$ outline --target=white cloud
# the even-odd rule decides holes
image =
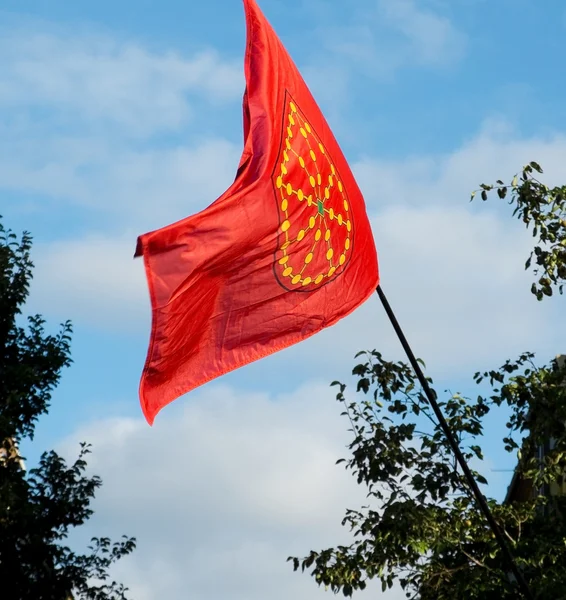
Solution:
[[[139,233],[160,227],[202,209],[218,197],[233,182],[242,148],[220,138],[197,140],[194,146],[172,146],[162,149],[137,150],[128,146],[116,147],[110,140],[69,138],[49,140],[39,148],[31,141],[19,143],[19,152],[14,156],[6,152],[5,161],[0,166],[0,186],[18,191],[30,192],[49,197],[51,201],[44,199],[41,211],[62,203],[85,208],[102,217],[110,229],[132,228]]]
[[[181,218],[210,204],[233,180],[241,151],[241,141],[237,145],[214,133],[214,126],[207,123],[207,116],[215,103],[229,101],[237,114],[244,85],[241,59],[235,62],[226,60],[213,50],[204,50],[192,56],[183,56],[175,52],[153,52],[135,43],[94,35],[47,34],[15,30],[3,36],[0,42],[0,107],[7,118],[0,118],[0,188],[33,196],[38,212],[60,210],[62,205],[81,206],[104,216],[110,230],[117,221],[120,229],[132,227],[138,234]],[[189,136],[188,128],[191,123],[202,131]],[[198,107],[199,113],[192,115],[193,107]]]
[[[549,184],[563,183],[563,165],[566,158],[566,138],[560,134],[545,138],[522,139],[502,123],[488,123],[479,135],[452,153],[439,156],[416,156],[403,161],[362,160],[353,167],[373,217],[375,238],[379,254],[383,286],[415,352],[425,360],[434,378],[468,376],[470,369],[488,367],[526,350],[535,350],[545,361],[561,350],[566,331],[559,316],[565,298],[559,296],[539,304],[529,292],[532,275],[522,269],[531,249],[532,237],[512,216],[508,206],[494,198],[487,204],[477,201],[468,203],[470,193],[481,182],[491,182],[498,178],[509,178],[524,164],[533,159],[539,161],[546,170],[544,178]],[[377,299],[373,299],[347,319],[297,349],[297,361],[302,352],[311,356],[325,356],[334,369],[357,350],[376,348],[403,355]],[[322,350],[334,345],[340,346],[334,355]]]
[[[508,358],[526,350],[539,351],[544,359],[551,358],[559,348],[566,330],[557,323],[562,297],[541,305],[529,294],[530,280],[521,268],[528,251],[528,241],[517,235],[493,214],[474,216],[462,209],[388,209],[378,214],[374,229],[380,257],[383,288],[415,353],[424,359],[435,380],[470,377],[476,368],[493,367]],[[332,377],[338,372],[343,378],[353,364],[352,356],[359,350],[376,348],[389,357],[405,358],[390,324],[378,300],[375,296],[345,320],[299,346],[284,358],[299,363],[307,359],[315,373]]]
[[[80,118],[84,124],[100,126],[106,123],[135,135],[147,135],[159,130],[176,128],[185,123],[191,114],[187,94],[201,95],[209,100],[231,100],[241,95],[243,77],[241,65],[223,60],[216,52],[209,50],[188,58],[171,51],[159,54],[149,52],[135,43],[120,43],[112,39],[99,36],[64,37],[19,30],[3,36],[0,42],[0,69],[3,75],[0,84],[0,107],[14,109],[21,114],[24,110],[38,108],[52,119],[66,125]]]
[[[455,205],[463,206],[469,200],[471,192],[479,187],[479,183],[491,183],[500,178],[507,181],[525,164],[533,160],[538,161],[545,170],[544,179],[550,186],[563,183],[563,165],[566,158],[566,136],[562,133],[555,133],[545,136],[521,137],[505,119],[489,119],[483,125],[479,133],[454,151],[438,155],[410,156],[400,162],[371,157],[359,160],[355,165],[356,176],[370,206],[401,205],[420,207]],[[471,208],[476,211],[476,203]]]
[[[447,17],[427,7],[422,1],[410,0],[379,0],[375,2],[364,2],[356,3],[356,7],[345,15],[341,25],[319,25],[318,35],[324,40],[326,50],[334,53],[348,62],[348,70],[355,69],[360,70],[368,77],[387,79],[399,70],[410,67],[443,68],[458,63],[466,53],[468,42],[467,35],[462,31]],[[321,5],[315,3],[319,12],[323,10]]]
[[[0,42],[0,66],[3,76],[0,86],[0,106],[10,118],[0,122],[0,188],[35,195],[40,210],[51,210],[67,203],[109,213],[108,222],[118,217],[122,228],[131,226],[139,232],[160,226],[206,206],[220,194],[232,180],[241,150],[241,144],[213,135],[213,126],[188,143],[169,140],[152,146],[140,138],[154,134],[174,133],[177,137],[190,120],[194,102],[240,99],[243,88],[242,57],[230,62],[209,49],[187,57],[172,51],[160,52],[151,51],[135,43],[95,34],[43,33],[38,30],[25,31],[16,29],[3,36]],[[400,14],[396,12],[387,17],[394,29],[410,27],[402,36],[414,37],[426,12],[408,4]],[[331,77],[345,86],[345,74],[339,70]],[[197,116],[200,127],[207,122],[206,110]],[[315,87],[321,74],[310,69]],[[239,121],[232,131],[238,131]]]
[[[116,572],[132,590],[132,598],[147,600],[186,598],[188,589],[193,600],[221,598],[299,600],[324,596],[309,575],[293,573],[285,558],[349,541],[349,533],[339,525],[347,507],[359,507],[366,501],[363,489],[334,461],[347,455],[347,422],[338,416],[339,410],[328,387],[310,383],[288,395],[273,397],[261,394],[235,392],[226,387],[212,387],[163,412],[151,429],[140,419],[113,419],[90,424],[79,430],[63,445],[72,457],[77,442],[84,439],[92,443],[94,450],[88,466],[102,477],[104,484],[94,505],[96,513],[84,534],[125,533],[138,536],[138,549]],[[384,597],[392,599],[404,597],[394,593]]]
[[[447,17],[437,14],[421,6],[424,3],[413,0],[378,0],[378,18],[383,17],[388,25],[399,32],[406,40],[406,60],[411,60],[421,65],[440,66],[451,64],[461,58],[466,48],[466,37],[464,33],[457,30]]]
[[[46,245],[40,244],[34,246],[32,257],[35,267],[28,310],[32,313],[37,312],[50,314],[60,320],[70,319],[74,322],[95,324],[112,330],[117,327],[131,331],[144,325],[149,329],[150,317],[149,299],[146,287],[142,260],[133,260],[135,245],[135,235],[115,239],[99,236],[91,236],[84,239],[58,242]]]

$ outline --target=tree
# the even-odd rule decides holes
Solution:
[[[77,554],[64,544],[71,529],[85,523],[93,513],[90,503],[101,484],[101,478],[85,476],[88,445],[82,444],[78,459],[70,465],[54,451],[43,453],[37,467],[27,472],[18,451],[18,443],[25,438],[32,439],[38,418],[48,411],[52,393],[59,381],[63,368],[71,364],[70,349],[71,323],[64,323],[56,335],[46,333],[44,320],[39,316],[28,317],[26,324],[20,314],[28,296],[33,266],[30,255],[32,241],[29,234],[24,233],[20,240],[0,224],[0,598],[8,600],[67,600],[71,598],[86,600],[121,600],[125,598],[125,587],[109,580],[108,569],[114,562],[134,549],[136,540],[124,536],[120,542],[112,543],[108,538],[94,538],[87,554]]]
[[[404,363],[387,361],[378,351],[359,353],[363,360],[352,371],[357,380],[357,394],[351,398],[344,383],[334,382],[338,389],[337,398],[351,424],[353,439],[349,446],[351,458],[340,460],[368,490],[368,506],[347,511],[342,524],[352,529],[353,543],[310,553],[304,558],[289,557],[295,569],[309,570],[319,584],[348,596],[366,587],[368,580],[380,579],[383,591],[399,582],[408,597],[429,600],[511,599],[519,597],[500,549],[456,465],[451,450],[410,367]],[[452,394],[439,403],[468,460],[481,467],[483,456],[480,444],[485,418],[506,418],[508,433],[503,440],[505,451],[518,453],[517,474],[535,490],[564,487],[566,468],[566,370],[553,361],[547,366],[537,366],[532,353],[526,353],[496,369],[474,375],[480,394],[474,399]],[[540,494],[520,502],[499,502],[488,498],[488,504],[536,598],[566,599],[566,495]],[[524,267],[533,269],[536,279],[531,290],[539,301],[562,289],[566,278],[566,186],[550,188],[536,178],[543,170],[533,161],[507,186],[500,180],[493,185],[482,185],[479,191],[484,201],[494,192],[514,206],[514,213],[535,236],[535,246]],[[544,458],[537,457],[537,449],[544,444],[550,447]],[[488,483],[477,467],[474,474],[479,482]]]

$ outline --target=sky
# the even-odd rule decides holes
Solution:
[[[27,313],[43,313],[52,331],[66,318],[74,322],[73,361],[54,396],[50,413],[40,420],[34,442],[23,447],[30,464],[46,449],[56,448],[71,459],[84,439],[94,445],[89,467],[105,481],[94,502],[95,516],[74,538],[78,544],[93,535],[136,535],[139,548],[113,572],[130,589],[133,600],[225,600],[310,600],[328,594],[305,574],[295,574],[284,559],[344,542],[349,534],[339,525],[346,509],[363,505],[365,493],[335,460],[347,456],[348,431],[329,382],[348,379],[358,350],[376,348],[392,359],[403,359],[402,351],[376,296],[341,322],[306,341],[207,384],[164,409],[150,428],[142,417],[136,392],[149,340],[150,311],[142,263],[133,259],[136,237],[205,208],[232,183],[242,149],[243,60],[245,29],[242,1],[110,0],[0,0],[0,212],[7,227],[33,232],[35,273]],[[558,64],[566,49],[566,8],[559,0],[307,0],[258,0],[261,7],[299,67],[341,145],[365,197],[379,256],[383,287],[416,354],[424,359],[438,389],[474,394],[471,376],[478,370],[494,368],[525,350],[535,351],[541,364],[565,350],[564,297],[538,303],[529,292],[532,275],[522,271],[532,240],[504,202],[469,202],[470,192],[483,182],[510,178],[529,160],[541,163],[547,184],[562,183],[566,153],[566,84]],[[505,415],[493,415],[487,424],[485,474],[490,482],[487,494],[502,499],[516,459],[502,450]],[[396,588],[381,597],[393,600],[405,597]]]

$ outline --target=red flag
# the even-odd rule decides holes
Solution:
[[[285,48],[253,0],[244,0],[247,28],[247,46],[245,60],[246,91],[244,95],[244,149],[234,184],[218,199],[200,213],[139,237],[136,255],[144,257],[152,309],[152,326],[149,350],[140,385],[140,398],[143,411],[150,425],[161,408],[183,394],[223,374],[296,343],[333,324],[357,308],[376,288],[379,281],[377,256],[362,194],[326,121]]]

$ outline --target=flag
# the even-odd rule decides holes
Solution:
[[[149,349],[140,384],[140,404],[149,424],[165,405],[187,392],[223,374],[299,342],[340,320],[361,305],[377,287],[379,280],[376,251],[362,194],[328,125],[293,61],[254,0],[244,0],[247,29],[247,44],[245,56],[244,147],[235,180],[226,192],[200,213],[139,237],[135,256],[143,256],[152,310],[152,322]]]

